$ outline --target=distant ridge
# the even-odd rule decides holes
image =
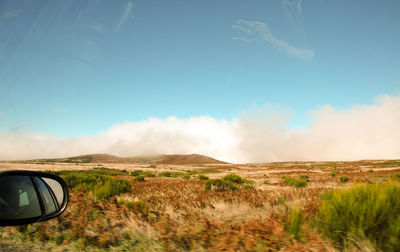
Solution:
[[[158,159],[154,161],[155,163],[164,164],[174,164],[178,165],[191,164],[226,164],[228,163],[218,160],[217,160],[207,156],[195,154],[190,154],[192,155],[163,155]]]
[[[197,154],[183,155],[160,155],[137,157],[123,158],[112,155],[106,154],[90,154],[64,158],[46,159],[40,159],[25,161],[22,162],[50,163],[132,163],[136,164],[140,163],[163,164],[177,165],[200,164],[227,164],[226,162],[220,161],[207,156]]]

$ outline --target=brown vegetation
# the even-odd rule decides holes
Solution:
[[[130,191],[102,201],[95,198],[91,192],[72,191],[70,205],[63,215],[52,221],[21,227],[9,227],[0,231],[0,239],[17,248],[32,250],[54,249],[59,250],[99,250],[112,248],[117,251],[300,251],[335,251],[340,248],[327,237],[323,237],[313,225],[314,219],[321,205],[321,194],[331,191],[331,188],[346,188],[358,182],[379,183],[392,179],[398,180],[400,176],[400,161],[360,161],[358,162],[295,162],[241,165],[172,166],[158,164],[157,167],[120,166],[128,171],[118,172],[99,169],[106,176],[112,176],[117,179],[130,181],[131,187]],[[206,190],[205,185],[208,180],[201,180],[198,176],[194,176],[160,177],[159,174],[166,171],[184,174],[205,174],[212,179],[223,179],[226,175],[235,173],[252,182],[252,187],[238,186],[238,190]],[[354,250],[375,249],[367,241],[357,240],[357,246],[344,249]],[[292,186],[287,178],[307,180],[305,187]],[[145,177],[144,181],[138,181],[134,175],[141,175],[151,170],[156,176]],[[344,183],[340,181],[340,176],[348,176],[348,181]],[[43,165],[43,170],[51,169],[54,165]],[[331,176],[332,171],[341,172],[335,177]],[[71,168],[83,168],[80,166],[70,165]],[[215,167],[219,172],[215,174]],[[143,173],[137,172],[139,168]]]

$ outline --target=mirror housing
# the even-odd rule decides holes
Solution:
[[[44,172],[20,170],[12,170],[0,172],[0,226],[6,226],[23,225],[48,220],[56,217],[63,213],[68,205],[69,197],[68,189],[64,180],[60,177],[54,174]]]

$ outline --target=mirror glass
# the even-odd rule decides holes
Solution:
[[[58,206],[61,206],[64,200],[64,192],[62,187],[60,183],[54,179],[42,177],[42,178],[46,184],[50,187],[51,191],[53,192],[58,204]]]
[[[41,211],[39,202],[36,191],[31,180],[29,176],[8,176],[4,177],[0,177],[0,219],[9,220],[21,219],[37,217],[41,216]]]
[[[38,186],[43,198],[44,208],[45,206],[45,211],[46,215],[49,214],[55,213],[59,208],[58,206],[58,202],[54,194],[50,188],[47,184],[43,179],[38,177],[34,177],[35,181]]]

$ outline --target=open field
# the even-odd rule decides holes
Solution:
[[[22,227],[8,227],[0,230],[1,241],[11,249],[30,250],[73,251],[77,250],[98,251],[111,249],[117,251],[306,251],[372,251],[379,250],[396,251],[400,243],[393,237],[384,237],[380,240],[372,240],[373,228],[365,229],[363,233],[351,233],[347,236],[333,237],[327,236],[321,223],[321,216],[327,217],[320,206],[329,207],[329,192],[356,187],[361,184],[369,185],[368,190],[377,190],[386,186],[397,188],[400,177],[400,160],[372,160],[349,162],[289,162],[258,164],[216,164],[186,165],[143,163],[103,163],[23,162],[0,162],[0,170],[19,169],[55,171],[65,178],[71,189],[71,198],[69,207],[63,215],[51,221]],[[99,194],[104,191],[96,181],[99,176],[106,176],[116,180],[128,181],[131,187],[112,194]],[[93,184],[87,187],[77,186],[75,180],[80,177],[94,180]],[[395,200],[389,208],[396,216],[400,216],[399,200]],[[392,234],[396,236],[400,234],[398,229],[391,229]],[[370,187],[378,185],[378,189]],[[372,213],[367,216],[374,217]]]
[[[101,167],[129,171],[140,169],[145,171],[158,172],[169,171],[173,172],[196,171],[200,171],[204,170],[210,178],[216,178],[230,173],[234,173],[252,180],[256,182],[262,183],[267,180],[273,185],[279,182],[282,176],[291,176],[302,174],[307,174],[310,178],[309,186],[314,187],[334,187],[338,185],[340,175],[344,175],[350,178],[349,182],[376,182],[383,181],[386,176],[400,171],[400,160],[366,160],[364,161],[342,162],[281,162],[261,164],[195,164],[185,165],[163,164],[131,163],[73,163],[53,162],[47,163],[35,161],[29,162],[0,162],[0,171],[14,169],[60,171],[63,170],[86,170]],[[335,177],[330,176],[333,170],[341,172]]]

